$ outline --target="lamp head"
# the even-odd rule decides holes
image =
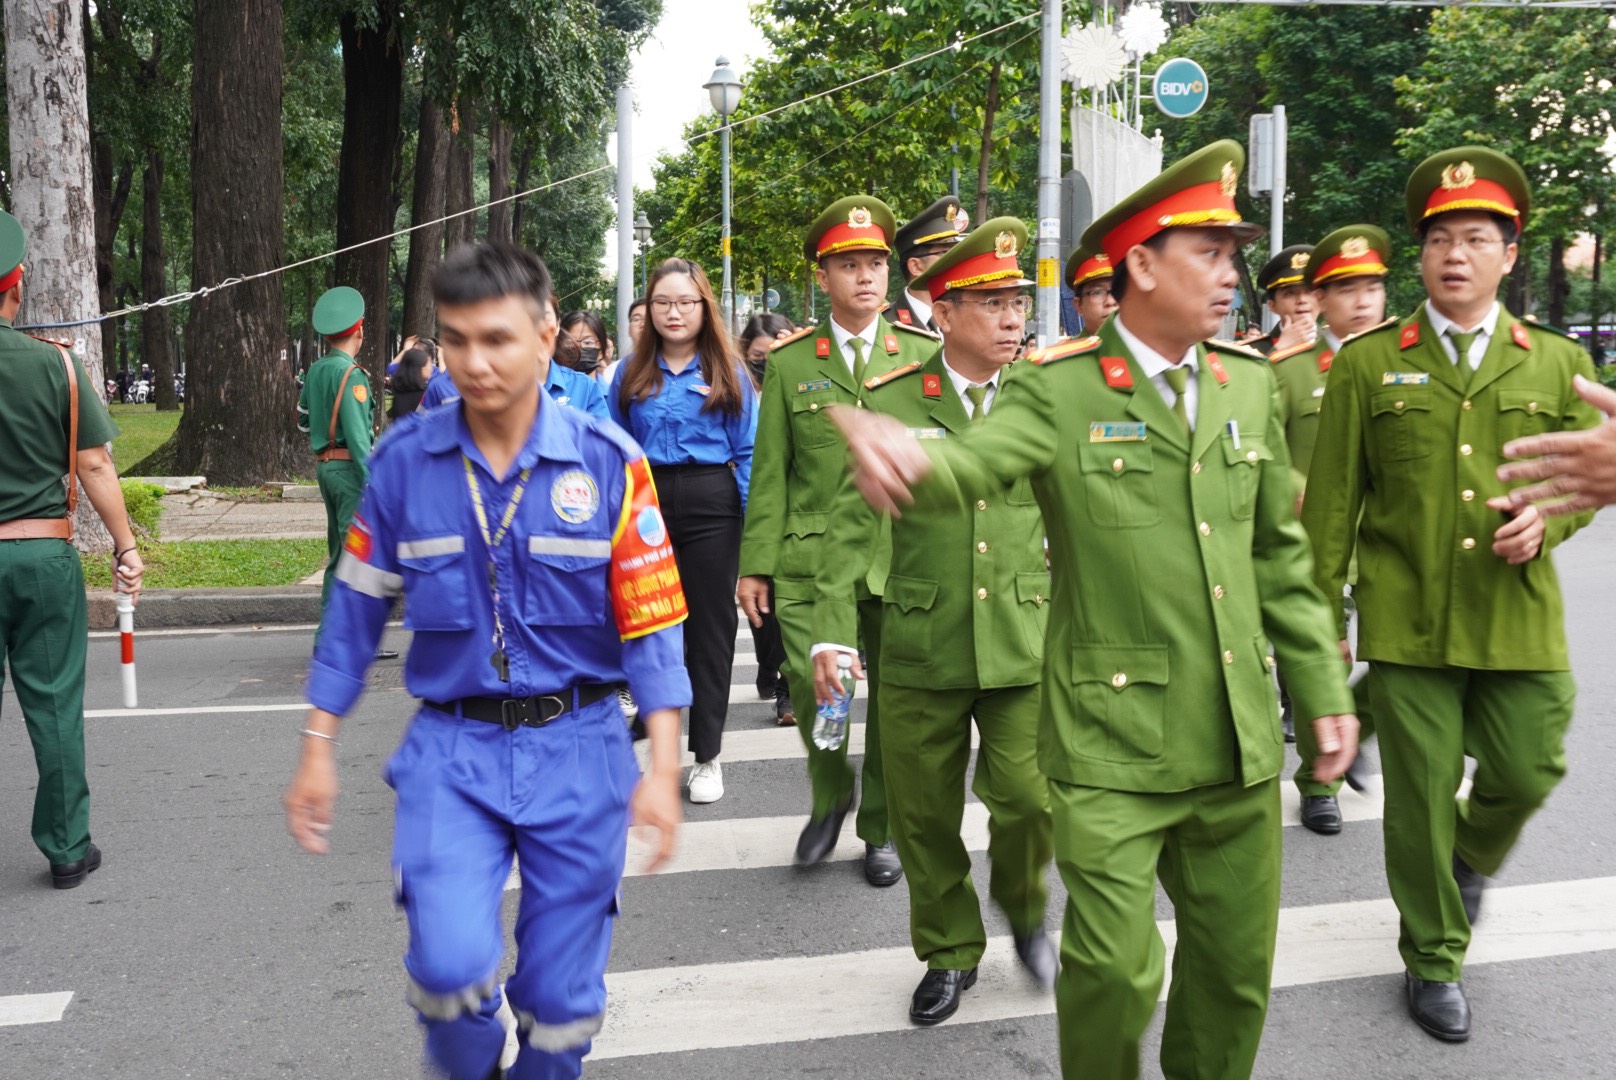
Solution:
[[[715,111],[725,118],[731,115],[738,107],[742,84],[729,65],[729,60],[724,56],[719,56],[716,61],[717,66],[704,87],[709,93],[711,103]]]

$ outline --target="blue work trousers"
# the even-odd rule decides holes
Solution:
[[[514,854],[520,867],[521,889],[515,932],[518,956],[504,989],[518,1020],[521,1051],[508,1076],[513,1080],[576,1079],[605,1014],[605,972],[625,855],[629,798],[640,774],[617,698],[609,697],[539,727],[513,730],[422,708],[386,767],[385,778],[397,795],[393,865],[400,903],[407,910],[409,998],[426,1029],[426,1057],[453,1080],[488,1080],[507,1041],[497,1013],[502,998],[496,982],[502,959],[501,905]]]

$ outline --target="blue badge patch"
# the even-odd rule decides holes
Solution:
[[[589,474],[580,470],[569,470],[556,479],[551,489],[551,500],[553,511],[564,521],[575,524],[586,522],[595,516],[599,506],[599,492],[596,483]]]
[[[1430,375],[1425,372],[1384,372],[1381,385],[1425,385],[1429,383]]]
[[[797,387],[797,394],[828,390],[832,388],[832,381],[828,379],[799,383]]]
[[[908,428],[907,430],[910,436],[916,439],[943,439],[947,437],[947,430],[943,428]]]
[[[1148,441],[1147,426],[1144,422],[1094,422],[1090,424],[1089,442],[1096,443],[1134,441]]]
[[[636,520],[637,531],[643,543],[653,548],[659,547],[667,540],[667,533],[663,519],[657,506],[652,504],[641,511]]]

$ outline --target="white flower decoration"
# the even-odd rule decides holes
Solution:
[[[1126,51],[1135,58],[1146,56],[1155,52],[1168,40],[1170,27],[1156,5],[1148,3],[1135,3],[1116,22],[1117,33]]]
[[[1093,90],[1102,88],[1116,81],[1125,70],[1128,60],[1127,52],[1121,40],[1109,25],[1090,24],[1077,26],[1063,39],[1061,49],[1064,72],[1067,79],[1079,88]]]

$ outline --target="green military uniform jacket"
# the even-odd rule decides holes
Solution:
[[[1050,592],[1041,515],[1029,481],[1021,477],[964,507],[934,507],[909,513],[892,523],[890,572],[885,580],[880,664],[882,683],[930,689],[999,688],[1034,685],[1039,681]],[[857,641],[856,583],[865,575],[871,556],[866,538],[874,527],[874,514],[859,494],[850,474],[845,474],[831,513],[816,590],[814,641],[851,645]],[[937,350],[929,360],[868,390],[866,406],[897,418],[920,440],[961,438],[972,425]],[[998,395],[1031,368],[1023,362],[1001,369]]]
[[[68,471],[69,393],[66,370],[57,347],[14,330],[9,320],[0,319],[0,369],[5,381],[0,396],[0,523],[33,518],[65,518],[68,511],[64,478]],[[79,390],[79,451],[110,443],[119,432],[78,357],[72,359]]]
[[[1285,442],[1291,457],[1292,479],[1299,490],[1303,490],[1317,436],[1318,416],[1334,351],[1322,334],[1313,343],[1267,354],[1278,386],[1280,416]]]
[[[1198,407],[1194,432],[1188,436],[1123,343],[1111,318],[1097,337],[1047,350],[1040,364],[1007,386],[986,418],[963,439],[926,444],[938,474],[915,491],[919,507],[987,497],[1018,477],[1030,476],[1048,533],[1053,588],[1045,650],[1039,759],[1044,774],[1064,783],[1137,792],[1172,792],[1232,781],[1250,786],[1277,777],[1284,758],[1269,646],[1283,664],[1299,720],[1351,712],[1351,700],[1327,608],[1314,585],[1307,541],[1297,520],[1273,376],[1266,361],[1236,346],[1199,346]]]
[[[773,578],[775,596],[804,601],[813,600],[813,582],[834,496],[848,467],[845,445],[826,411],[833,405],[863,406],[866,388],[857,385],[828,324],[781,341],[770,353],[763,385],[740,558],[739,575]],[[921,331],[908,330],[880,320],[877,327],[875,354],[867,358],[866,379],[928,357],[937,347],[936,339]],[[890,549],[890,533],[884,526],[864,584],[869,595],[881,595]]]
[[[313,364],[306,375],[297,408],[299,430],[309,434],[312,452],[318,453],[328,448],[331,411],[337,394],[350,367],[354,369],[347,381],[338,415],[335,446],[348,448],[361,473],[368,476],[367,460],[371,451],[373,426],[370,397],[371,389],[364,369],[344,351],[332,350]]]
[[[1587,351],[1555,333],[1519,322],[1503,308],[1480,365],[1468,382],[1441,346],[1421,305],[1413,315],[1350,339],[1334,359],[1302,518],[1315,550],[1317,584],[1336,607],[1338,633],[1346,636],[1340,598],[1352,556],[1358,555],[1354,595],[1360,615],[1359,658],[1414,666],[1514,670],[1568,670],[1561,595],[1554,567],[1546,555],[1517,567],[1491,553],[1493,535],[1505,519],[1484,502],[1507,491],[1496,475],[1505,442],[1533,433],[1595,426],[1602,418],[1572,390],[1572,375],[1595,376]],[[1592,519],[1588,513],[1547,518],[1544,553]]]

